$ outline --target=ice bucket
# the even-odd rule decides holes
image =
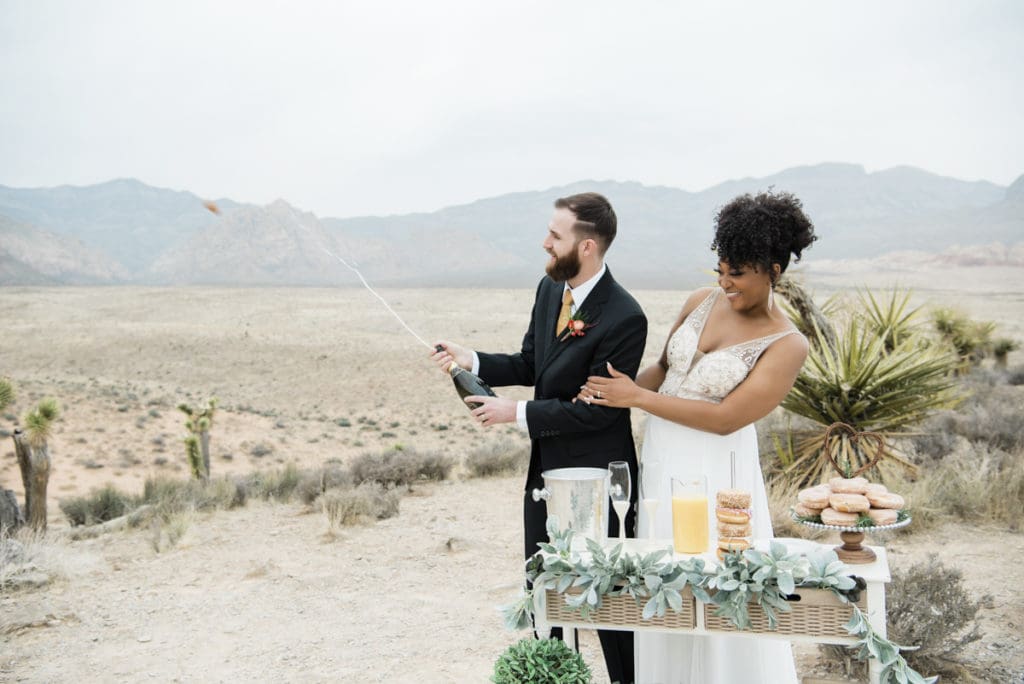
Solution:
[[[602,543],[607,537],[608,470],[599,468],[571,467],[543,471],[544,489],[532,489],[533,501],[545,500],[547,507],[547,517],[557,517],[559,530],[571,529],[575,531],[573,548],[585,550],[585,539],[590,538]]]

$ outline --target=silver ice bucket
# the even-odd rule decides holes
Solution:
[[[607,532],[608,470],[599,468],[572,467],[543,471],[544,489],[532,489],[533,501],[545,500],[547,507],[547,517],[557,517],[559,530],[571,529],[575,532],[573,544],[574,549],[585,549],[585,539],[590,538],[600,542],[606,541]]]

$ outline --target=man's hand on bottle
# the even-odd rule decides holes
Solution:
[[[482,426],[487,426],[516,422],[517,401],[509,398],[480,396],[470,396],[463,399],[467,404],[478,403],[482,405],[470,411]]]
[[[460,367],[466,370],[472,370],[473,358],[472,351],[462,346],[446,340],[441,340],[434,343],[434,348],[441,347],[443,351],[433,351],[430,358],[440,367],[443,372],[447,373],[449,367],[452,362],[456,363]]]

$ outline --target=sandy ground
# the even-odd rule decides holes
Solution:
[[[485,681],[498,654],[519,636],[503,630],[495,607],[513,597],[520,575],[520,479],[464,480],[459,469],[450,483],[420,487],[402,500],[400,517],[330,536],[325,518],[300,506],[251,503],[243,510],[196,516],[179,545],[157,554],[147,529],[59,546],[67,577],[44,589],[0,595],[0,680],[25,681],[439,681]],[[20,400],[0,417],[0,429],[11,430],[35,400],[56,396],[65,410],[51,441],[50,522],[55,533],[65,527],[57,502],[108,482],[139,492],[145,477],[160,473],[185,478],[182,416],[174,407],[216,396],[223,402],[213,430],[213,474],[244,473],[292,462],[304,467],[402,446],[441,451],[460,461],[468,449],[522,436],[507,425],[486,431],[471,422],[447,381],[426,359],[427,349],[400,328],[368,293],[358,290],[286,289],[0,288],[0,372],[16,381]],[[1024,672],[1024,649],[1019,634],[1024,612],[1024,549],[1019,536],[996,529],[956,527],[891,539],[892,565],[899,568],[935,550],[966,571],[995,566],[1010,574],[997,588],[971,576],[970,588],[997,598],[982,615],[986,639],[970,651],[973,660],[998,659],[1014,672]],[[398,290],[382,294],[428,342],[446,337],[488,350],[515,348],[529,316],[532,290],[488,290],[481,299],[464,291]],[[974,317],[1011,322],[1000,332],[1018,337],[1024,289],[1019,276],[1013,285],[962,295]],[[637,292],[652,324],[647,359],[655,359],[686,292]],[[22,492],[10,440],[0,441],[0,486]],[[817,670],[815,647],[800,647],[799,662],[804,675]],[[601,678],[600,656],[589,636],[583,648]],[[949,301],[949,292],[918,292],[921,301]],[[525,398],[530,391],[519,387],[504,394]]]

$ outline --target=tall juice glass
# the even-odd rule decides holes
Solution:
[[[706,476],[701,475],[695,478],[682,480],[672,479],[673,538],[675,551],[679,553],[696,554],[707,552],[709,546],[707,481]]]

